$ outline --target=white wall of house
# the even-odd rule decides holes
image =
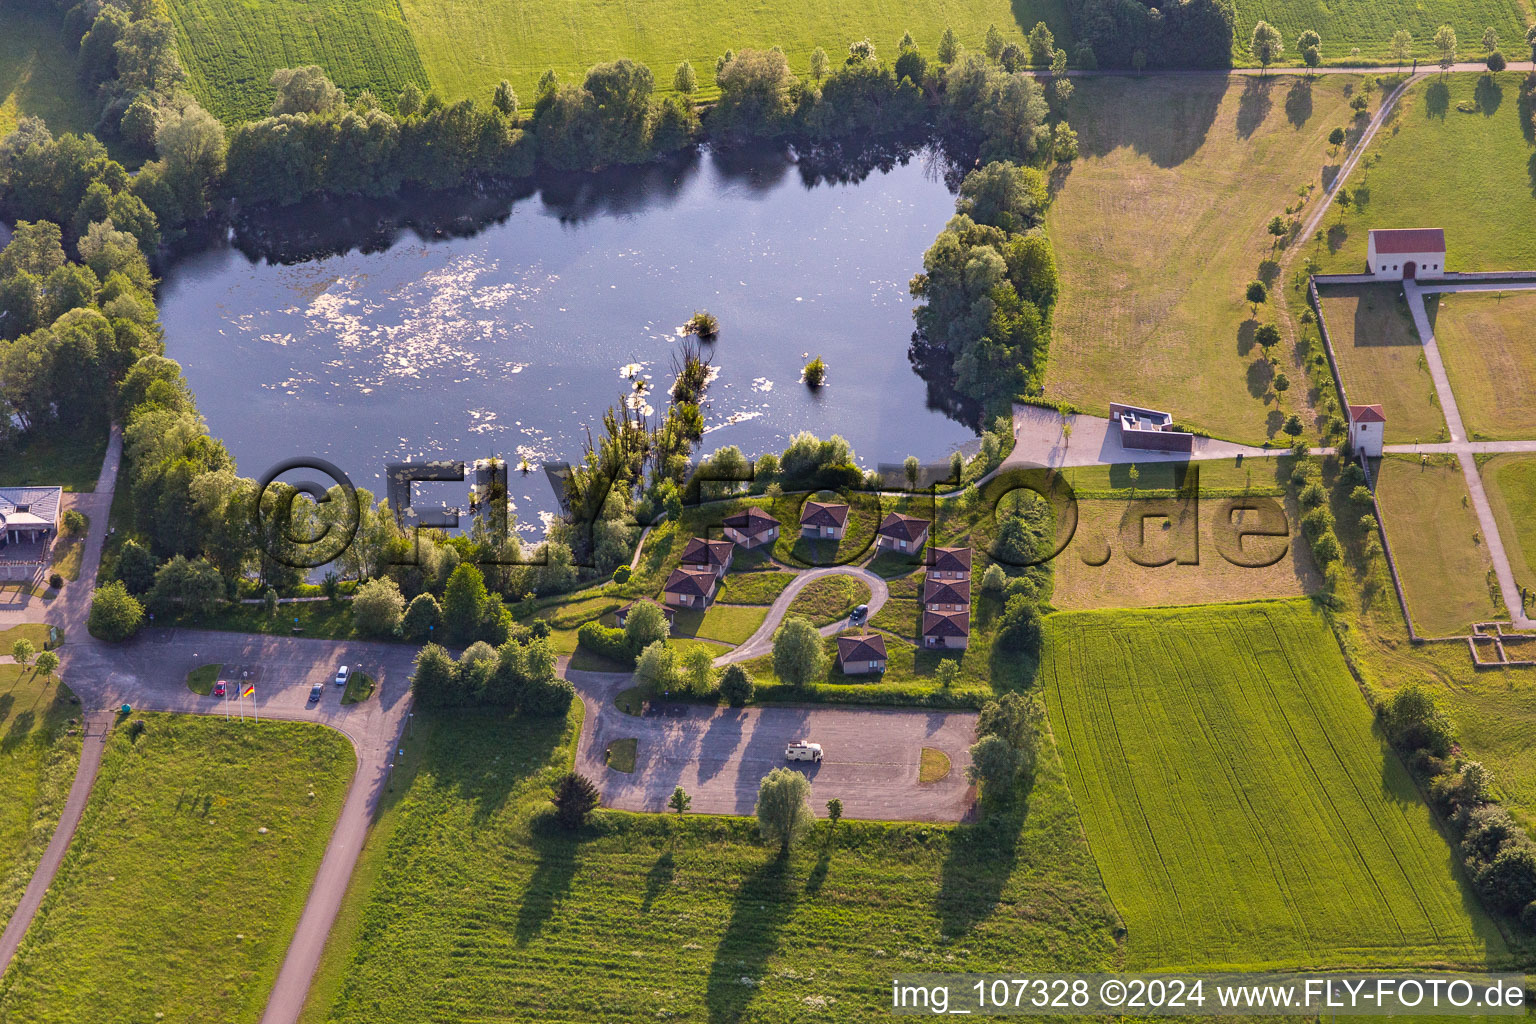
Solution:
[[[1368,265],[1373,275],[1387,280],[1401,280],[1407,278],[1409,265],[1413,264],[1413,275],[1415,279],[1442,278],[1445,273],[1445,252],[1390,253],[1377,253],[1373,242],[1368,245]]]
[[[1384,424],[1379,422],[1363,422],[1355,421],[1350,424],[1350,441],[1352,449],[1357,453],[1370,457],[1381,457],[1383,450]]]

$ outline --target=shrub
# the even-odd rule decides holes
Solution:
[[[624,665],[633,665],[635,655],[629,644],[624,630],[607,627],[594,620],[589,620],[579,627],[577,633],[578,645],[597,655]]]
[[[1314,481],[1303,488],[1298,499],[1303,508],[1308,510],[1317,508],[1326,502],[1326,492],[1320,482]]]
[[[749,673],[739,664],[733,663],[726,667],[719,682],[719,690],[721,697],[734,707],[740,707],[750,702],[755,694],[755,684]]]
[[[719,320],[715,315],[705,310],[697,310],[684,325],[685,333],[694,334],[706,340],[715,338],[719,329]]]
[[[985,735],[970,748],[971,764],[966,767],[966,777],[968,781],[980,787],[985,798],[1004,801],[1010,793],[1019,768],[1018,752],[1000,735]]]
[[[1507,841],[1516,840],[1525,834],[1506,809],[1497,805],[1490,804],[1481,806],[1470,812],[1461,847],[1462,855],[1470,866],[1482,865],[1491,861]]]
[[[71,535],[76,536],[83,534],[87,528],[87,521],[85,516],[76,509],[70,508],[63,513],[63,524],[65,531]]]
[[[981,589],[985,592],[992,594],[1000,594],[1006,584],[1005,574],[999,565],[994,563],[989,565],[981,580]]]
[[[1411,684],[1400,689],[1381,705],[1380,714],[1384,729],[1390,742],[1404,751],[1424,750],[1437,757],[1444,757],[1450,750],[1452,739],[1451,725],[1446,715],[1440,710],[1426,690],[1416,684]]]
[[[1536,900],[1534,900],[1522,910],[1520,917],[1521,924],[1529,931],[1536,932]]]
[[[1034,653],[1038,651],[1042,633],[1040,613],[1037,606],[1024,595],[1016,595],[1009,598],[999,622],[996,642],[1000,647],[1012,651]]]
[[[358,588],[353,603],[353,615],[358,630],[368,636],[381,637],[393,636],[400,630],[405,603],[397,584],[390,577],[379,577],[368,581]]]
[[[423,593],[414,597],[405,611],[401,624],[402,631],[407,638],[418,641],[426,641],[441,622],[441,610],[435,597],[429,593]]]
[[[1476,883],[1485,900],[1498,909],[1512,913],[1519,912],[1536,898],[1536,845],[1527,838],[1505,844],[1488,864],[1476,873]]]
[[[623,633],[631,655],[636,655],[658,641],[665,641],[669,635],[669,627],[662,608],[650,601],[639,601],[631,608],[626,618]]]
[[[1354,488],[1351,492],[1350,497],[1352,502],[1362,506],[1370,506],[1373,501],[1373,496],[1370,490],[1362,484]]]
[[[628,582],[633,574],[630,565],[621,565],[614,569],[612,578],[615,583],[623,584]]]
[[[668,690],[678,681],[677,661],[675,649],[664,640],[657,640],[643,649],[635,660],[635,677],[637,681],[659,690]]]
[[[803,371],[803,379],[806,384],[813,387],[820,387],[825,383],[827,372],[826,364],[819,355],[807,363]]]
[[[564,828],[575,830],[586,824],[599,803],[599,795],[596,786],[588,779],[573,771],[562,776],[555,785],[551,799],[555,807],[556,819]]]
[[[51,589],[58,590],[64,586],[65,581],[61,574],[54,572],[49,576],[49,585]]]
[[[131,595],[121,581],[114,581],[94,591],[88,621],[88,629],[91,635],[107,642],[123,642],[138,632],[143,620],[143,607],[138,600]]]
[[[1312,550],[1314,558],[1321,565],[1328,566],[1337,561],[1342,555],[1342,548],[1335,534],[1330,531],[1322,534],[1312,541]]]

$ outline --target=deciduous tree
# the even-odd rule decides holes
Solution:
[[[755,811],[760,834],[766,841],[779,844],[780,856],[786,856],[793,842],[812,825],[814,819],[808,804],[810,784],[804,775],[788,768],[776,768],[761,780]]]

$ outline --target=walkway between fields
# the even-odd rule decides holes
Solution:
[[[0,976],[7,969],[54,879],[82,817],[102,759],[112,720],[111,712],[93,712],[84,716],[84,732],[78,768],[53,835],[0,939]]]
[[[1472,284],[1463,288],[1454,284],[1422,286],[1412,281],[1404,281],[1403,287],[1424,351],[1426,360],[1450,436],[1450,443],[1433,446],[1390,446],[1387,450],[1395,452],[1404,449],[1425,452],[1430,450],[1455,455],[1462,472],[1499,585],[1504,604],[1514,626],[1525,629],[1536,628],[1536,621],[1526,616],[1508,556],[1476,463],[1476,454],[1494,452],[1514,452],[1536,450],[1536,446],[1523,447],[1531,442],[1470,442],[1427,314],[1423,291],[1452,292],[1462,290],[1489,290]]]

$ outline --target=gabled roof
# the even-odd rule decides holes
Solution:
[[[829,527],[841,528],[845,526],[849,512],[849,505],[840,503],[827,503],[815,501],[806,501],[802,507],[800,521],[802,526]]]
[[[912,542],[926,534],[930,524],[928,520],[900,513],[892,512],[883,519],[877,531],[879,535]]]
[[[1369,232],[1376,253],[1395,254],[1432,253],[1444,253],[1446,249],[1443,229],[1422,228],[1424,229],[1374,229]]]
[[[665,592],[683,595],[706,597],[713,592],[716,581],[715,573],[711,569],[682,566],[672,571],[664,587]]]
[[[1385,423],[1385,418],[1382,407],[1378,404],[1360,405],[1352,404],[1347,407],[1350,422],[1377,423]]]
[[[925,580],[923,603],[970,604],[970,582],[966,580],[941,580],[930,577]]]
[[[878,633],[873,634],[838,636],[837,641],[839,662],[856,661],[887,660],[887,653],[884,636]]]
[[[51,525],[58,523],[62,494],[61,487],[55,486],[0,487],[0,513],[17,525],[24,524],[24,519],[11,517],[19,512],[20,516],[33,515]]]
[[[924,610],[922,634],[925,637],[969,637],[969,611],[943,612],[931,612]]]
[[[682,555],[682,562],[687,565],[706,565],[713,566],[727,564],[734,550],[734,545],[728,540],[712,540],[693,536],[688,542]]]
[[[760,508],[753,505],[746,510],[727,517],[723,520],[724,526],[752,535],[779,525],[778,520]]]
[[[969,572],[972,564],[972,550],[968,547],[931,547],[930,552],[929,570],[946,571],[962,571]]]

